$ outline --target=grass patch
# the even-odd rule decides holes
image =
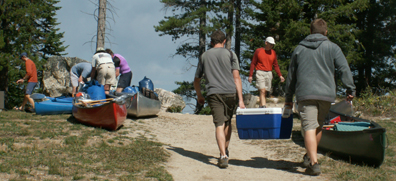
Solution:
[[[119,180],[145,180],[155,178],[159,180],[173,180],[171,175],[161,166],[169,156],[162,147],[161,143],[151,141],[142,136],[137,138],[130,138],[125,136],[125,132],[110,132],[104,129],[94,128],[66,121],[71,115],[45,116],[44,120],[38,115],[14,111],[2,111],[0,118],[0,173],[12,174],[18,180],[30,180],[39,174],[41,179],[50,180],[110,180],[116,178]]]

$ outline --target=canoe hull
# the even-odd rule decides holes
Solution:
[[[121,126],[122,126],[126,118],[127,114],[126,105],[124,104],[121,105],[114,102],[111,102],[100,106],[87,108],[88,107],[81,107],[74,105],[73,104],[72,112],[73,116],[80,122],[84,124],[96,127],[99,127],[110,130],[116,130]]]
[[[161,106],[161,101],[155,99],[151,99],[144,96],[140,93],[139,92],[135,94],[126,102],[128,115],[134,117],[140,117],[155,116],[160,112]]]
[[[322,137],[318,147],[320,150],[325,151],[338,156],[346,159],[349,161],[358,162],[372,166],[379,167],[383,163],[385,155],[386,135],[385,136],[386,130],[376,123],[375,122],[359,118],[357,118],[346,115],[330,110],[329,117],[334,117],[338,114],[341,118],[341,120],[352,120],[362,122],[370,122],[373,128],[367,129],[360,131],[346,131],[322,130]]]

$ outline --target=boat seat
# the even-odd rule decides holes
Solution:
[[[367,129],[369,129],[371,124],[368,122],[340,122],[334,126],[334,130],[339,131],[359,131]]]

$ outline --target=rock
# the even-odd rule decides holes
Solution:
[[[244,94],[243,97],[244,103],[246,108],[256,108],[254,107],[258,104],[257,103],[258,96],[255,96],[251,94]]]
[[[70,79],[70,71],[71,67],[78,63],[84,62],[88,62],[88,61],[75,57],[68,57],[54,56],[49,58],[47,62],[44,66],[43,77],[43,87],[46,95],[52,97],[57,97],[63,94],[71,94],[72,90]]]
[[[170,107],[178,107],[182,108],[179,110],[183,110],[184,109],[186,105],[184,101],[183,100],[182,96],[176,94],[172,92],[159,88],[155,88],[154,90],[158,95],[158,97],[161,102],[161,111],[164,112]]]

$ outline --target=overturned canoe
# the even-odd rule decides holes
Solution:
[[[47,100],[39,102],[35,102],[35,110],[36,114],[41,115],[45,115],[64,114],[71,114],[72,112],[72,104],[73,98],[71,97],[58,97],[54,98],[50,97],[44,97],[49,100]]]

